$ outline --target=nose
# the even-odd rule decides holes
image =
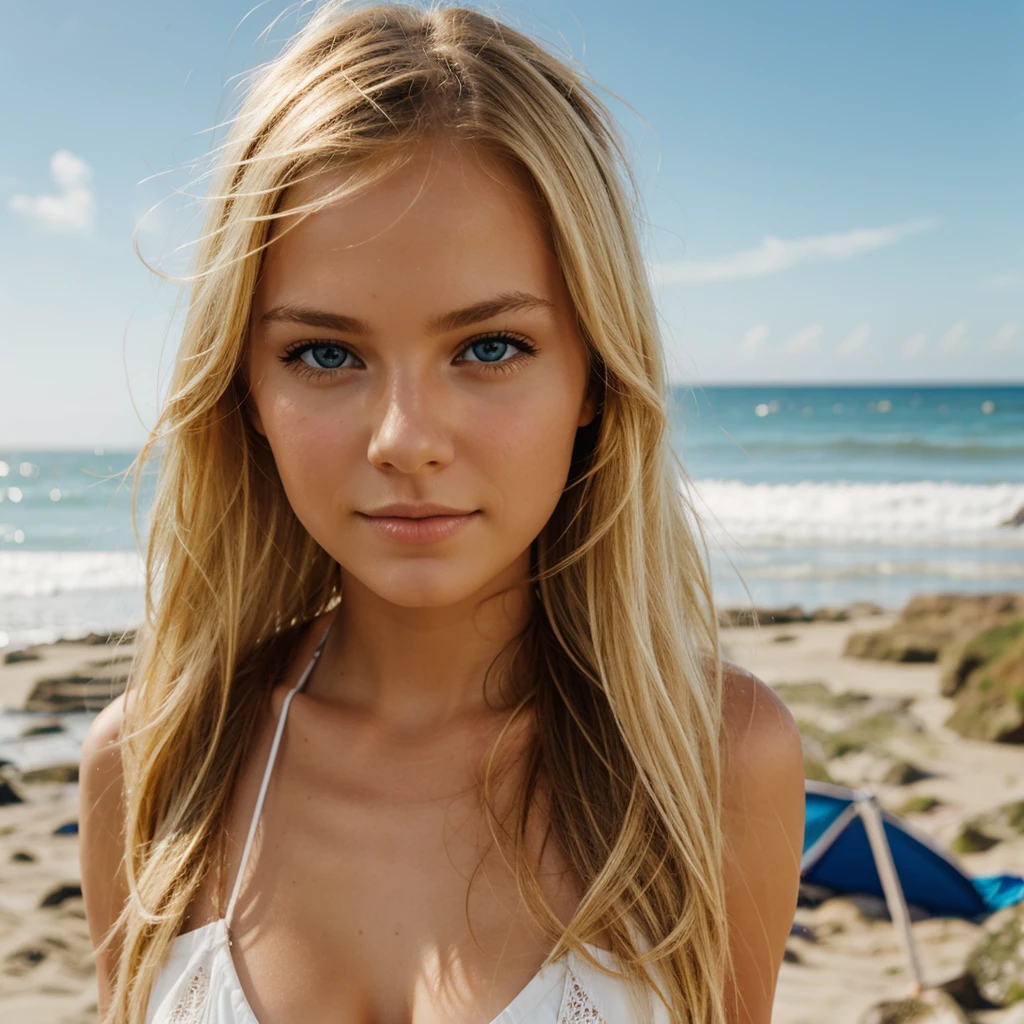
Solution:
[[[395,375],[386,385],[375,416],[375,424],[368,447],[368,461],[377,468],[411,474],[427,469],[436,469],[450,464],[454,455],[454,446],[450,425],[444,413],[451,413],[451,401],[444,398],[436,384],[421,378]]]

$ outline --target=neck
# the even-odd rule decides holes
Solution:
[[[470,717],[493,717],[501,712],[504,694],[511,692],[520,680],[508,676],[513,664],[509,656],[533,613],[533,597],[521,566],[459,604],[440,607],[401,607],[384,600],[343,572],[342,597],[318,670],[308,688],[314,695],[357,713],[388,732],[421,736]]]

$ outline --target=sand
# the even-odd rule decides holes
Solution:
[[[1024,749],[965,740],[943,727],[951,702],[940,696],[935,665],[907,665],[849,660],[840,653],[851,630],[865,628],[866,623],[815,623],[724,630],[723,641],[727,655],[773,685],[820,680],[835,692],[856,691],[882,698],[908,698],[908,714],[922,725],[920,731],[899,731],[886,741],[890,750],[932,773],[932,777],[902,787],[873,782],[886,763],[859,752],[829,762],[828,769],[837,782],[857,786],[871,782],[882,804],[894,810],[913,794],[935,795],[942,803],[933,810],[907,817],[913,824],[946,845],[956,836],[964,820],[992,807],[1024,797]],[[29,802],[0,807],[0,1020],[5,1024],[80,1024],[95,1021],[95,978],[81,898],[71,895],[55,906],[40,906],[50,893],[79,883],[77,835],[54,835],[55,828],[77,818],[77,786],[72,783],[46,782],[20,787]],[[910,977],[897,935],[889,921],[868,919],[849,899],[832,899],[815,908],[799,909],[795,919],[813,930],[818,941],[790,938],[791,961],[783,964],[779,979],[773,1024],[856,1024],[873,1003],[906,995]],[[100,646],[56,645],[40,649],[40,661],[0,667],[0,707],[21,709],[41,676],[74,675],[110,654]],[[937,985],[960,974],[966,954],[980,934],[980,927],[960,921],[926,920],[913,925],[926,980]],[[977,874],[1024,870],[1024,837],[960,859],[969,872]],[[794,703],[794,712],[801,721],[829,723],[829,710]],[[979,1024],[999,1024],[1010,1011],[985,1011],[971,1016]],[[52,738],[72,744],[89,715],[78,715],[69,734]],[[57,721],[40,712],[30,720],[38,724]],[[883,626],[890,620],[875,617],[866,625]]]

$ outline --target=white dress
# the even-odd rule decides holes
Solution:
[[[323,648],[326,632],[297,684],[289,692],[284,701],[225,917],[178,936],[172,943],[166,959],[154,981],[148,1002],[146,1024],[260,1024],[240,984],[230,950],[229,927],[258,823],[291,700],[305,684]],[[622,979],[607,975],[572,953],[542,968],[489,1024],[669,1024],[669,1015],[660,1000],[645,993],[650,1013],[639,1018],[629,987]],[[615,970],[614,955],[593,945],[587,948],[597,961]]]

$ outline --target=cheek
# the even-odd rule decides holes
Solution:
[[[261,420],[288,499],[300,521],[316,536],[329,520],[338,483],[349,478],[346,471],[353,456],[352,425],[339,415],[337,407],[318,411],[316,403],[300,403],[281,393],[260,407]]]

